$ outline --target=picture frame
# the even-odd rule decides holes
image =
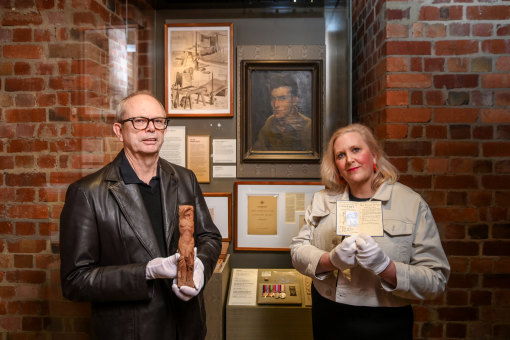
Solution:
[[[222,236],[222,241],[226,241],[230,242],[232,239],[232,193],[224,192],[208,192],[203,194],[205,200],[214,223],[218,228]]]
[[[165,107],[168,117],[232,117],[234,112],[233,97],[233,23],[167,23],[165,27]]]
[[[234,186],[235,201],[234,216],[235,220],[234,227],[234,249],[241,251],[289,251],[292,238],[297,235],[304,222],[305,210],[312,200],[313,194],[325,188],[321,182],[300,182],[266,181],[262,182],[254,181],[235,181]]]
[[[322,140],[322,111],[323,65],[322,60],[242,60],[240,64],[241,74],[241,98],[240,103],[241,127],[241,161],[247,163],[320,163]]]

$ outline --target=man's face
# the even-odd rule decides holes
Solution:
[[[280,119],[285,117],[291,112],[293,107],[297,104],[298,97],[292,96],[290,87],[285,86],[283,87],[274,88],[271,92],[271,104],[273,112],[276,118]]]
[[[135,129],[131,121],[127,121],[122,124],[115,123],[113,129],[119,139],[123,143],[126,152],[136,156],[144,156],[153,155],[158,153],[163,143],[166,130],[156,130],[153,122],[149,122],[147,128],[140,130]],[[131,98],[125,103],[125,112],[123,120],[134,117],[157,118],[165,118],[166,114],[158,102],[150,96],[142,94]]]

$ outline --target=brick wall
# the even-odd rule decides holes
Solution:
[[[441,233],[443,244],[452,268],[452,273],[445,295],[437,300],[415,305],[415,339],[445,338],[490,339],[510,339],[510,333],[510,68],[510,1],[484,0],[411,0],[407,1],[353,0],[353,97],[355,117],[374,128],[392,161],[402,172],[401,181],[419,191],[430,205]]]
[[[136,89],[151,89],[152,70],[149,63],[152,38],[150,8],[145,8],[142,2],[128,7],[127,21],[125,3],[108,0],[103,1],[47,0],[0,0],[0,140],[0,291],[0,339],[87,339],[89,304],[63,301],[59,283],[58,220],[68,184],[108,162],[118,152],[120,145],[113,137],[111,127],[115,104],[126,94]],[[136,45],[137,54],[126,52],[126,42]]]

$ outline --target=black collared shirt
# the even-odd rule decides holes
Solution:
[[[125,184],[137,184],[143,199],[147,211],[150,218],[153,229],[158,242],[159,247],[163,256],[167,257],[166,244],[164,235],[162,211],[161,196],[159,170],[158,166],[157,175],[150,180],[149,185],[140,180],[124,154],[122,160],[120,167],[120,171]]]

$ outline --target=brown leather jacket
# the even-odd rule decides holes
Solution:
[[[61,275],[62,290],[65,297],[72,300],[92,302],[92,338],[111,340],[145,339],[204,339],[206,331],[203,293],[187,302],[181,301],[171,292],[171,280],[146,280],[145,274],[147,262],[154,258],[162,256],[137,184],[124,185],[119,169],[123,150],[114,161],[95,173],[87,176],[72,184],[68,189],[60,223]],[[205,283],[211,276],[221,249],[221,235],[212,221],[195,176],[191,171],[160,159],[159,166],[164,231],[168,247],[168,255],[176,252],[178,240],[178,205],[189,204],[195,206],[195,244],[198,249],[196,254],[204,264]]]

